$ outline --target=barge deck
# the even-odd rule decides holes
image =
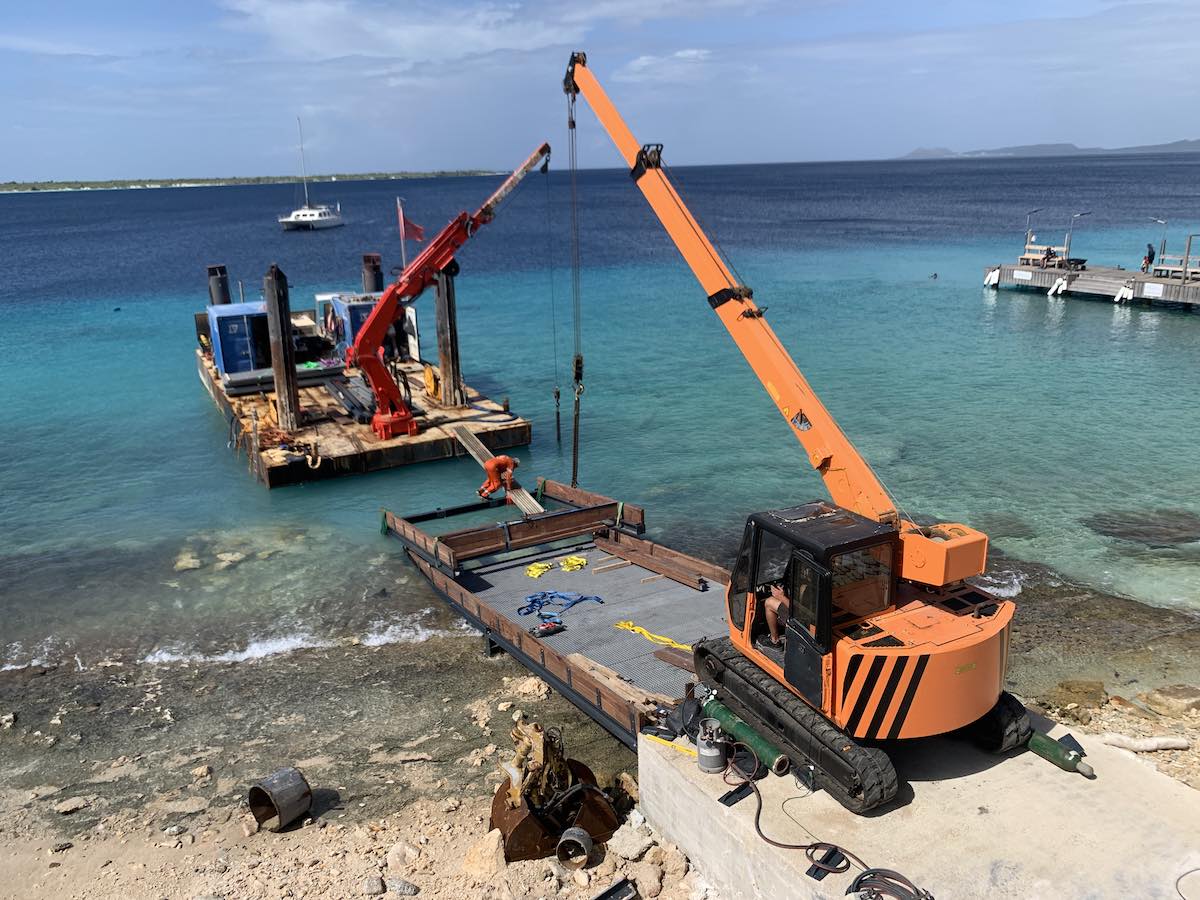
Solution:
[[[514,414],[466,384],[467,407],[449,408],[417,404],[421,429],[417,435],[400,435],[384,441],[376,437],[369,424],[358,424],[325,389],[323,383],[298,386],[298,395],[307,423],[285,436],[277,429],[273,390],[233,397],[226,393],[210,356],[198,349],[196,353],[199,379],[228,422],[230,443],[245,448],[251,472],[269,488],[463,456],[467,454],[453,426],[463,426],[492,452],[528,445],[531,440],[531,422]],[[424,369],[419,361],[399,364],[414,400],[425,392]]]
[[[725,569],[642,538],[646,513],[639,507],[540,478],[535,496],[555,509],[522,519],[444,532],[441,527],[457,518],[505,508],[502,501],[489,501],[404,518],[384,510],[383,529],[401,541],[409,558],[440,596],[484,635],[489,648],[506,651],[592,717],[627,746],[636,748],[639,729],[658,708],[679,703],[694,675],[663,659],[664,644],[645,635],[687,646],[703,637],[724,633],[725,588],[729,575]],[[560,614],[565,630],[545,637],[529,633],[539,620],[534,610],[521,614],[531,596],[542,591],[574,592],[602,600],[581,602]],[[560,563],[568,556],[584,558],[587,564],[568,572]],[[535,563],[548,563],[551,568],[536,578],[528,574]],[[617,623],[633,623],[634,631]]]

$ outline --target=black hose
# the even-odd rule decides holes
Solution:
[[[857,893],[866,900],[883,900],[888,897],[894,900],[933,900],[933,895],[926,891],[917,887],[909,880],[897,871],[881,869],[868,869],[859,874],[847,889],[846,894]]]

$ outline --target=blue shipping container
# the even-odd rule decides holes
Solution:
[[[209,306],[207,310],[215,365],[222,375],[237,374],[270,367],[271,363],[268,325],[264,302],[246,303]]]

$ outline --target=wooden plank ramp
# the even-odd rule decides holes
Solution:
[[[445,427],[482,467],[493,455],[474,433],[469,430],[465,425],[450,425]],[[507,491],[507,494],[522,513],[527,516],[543,513],[546,511],[527,490],[522,487],[514,480],[512,489]]]

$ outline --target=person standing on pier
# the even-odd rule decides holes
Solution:
[[[500,455],[491,458],[485,463],[484,467],[487,479],[476,492],[483,499],[487,499],[503,486],[507,492],[512,490],[514,471],[519,465],[519,461],[506,455]]]
[[[1156,254],[1154,247],[1151,243],[1147,243],[1146,248],[1146,253],[1143,260],[1141,270],[1144,273],[1148,272],[1155,260]]]

